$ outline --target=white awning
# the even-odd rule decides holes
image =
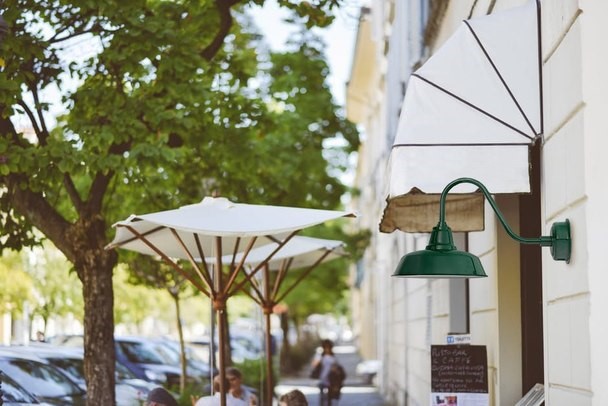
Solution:
[[[459,28],[427,62],[410,77],[397,132],[389,162],[389,187],[387,203],[380,226],[382,232],[391,232],[397,229],[410,232],[429,232],[437,221],[439,194],[449,182],[460,177],[470,177],[481,181],[491,193],[529,193],[529,149],[542,132],[542,103],[539,19],[539,10],[534,0],[523,6],[464,21]],[[483,229],[483,196],[474,192],[472,185],[460,185],[452,191],[461,195],[450,195],[446,207],[446,216],[453,231],[470,231]]]

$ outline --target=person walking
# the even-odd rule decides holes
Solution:
[[[338,362],[333,352],[333,342],[327,338],[321,341],[322,352],[316,356],[312,363],[313,370],[317,369],[319,372],[318,380],[319,379],[318,385],[320,390],[320,406],[326,404],[330,406],[332,399],[339,399],[343,382],[345,378],[345,374],[343,369]]]

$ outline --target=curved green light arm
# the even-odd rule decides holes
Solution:
[[[440,199],[440,214],[439,223],[442,225],[446,225],[445,220],[445,202],[449,191],[458,184],[469,183],[478,186],[490,204],[508,235],[512,238],[524,244],[538,244],[542,246],[552,246],[555,238],[552,236],[542,236],[538,238],[525,238],[515,234],[508,224],[506,222],[502,214],[487,188],[482,183],[475,179],[471,178],[458,178],[447,185],[442,192]]]

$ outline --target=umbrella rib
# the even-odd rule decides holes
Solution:
[[[477,106],[466,100],[458,96],[452,92],[423,77],[416,73],[414,73],[410,76],[413,76],[432,86],[450,96],[472,108],[503,125],[523,136],[531,140],[535,139],[534,138],[501,119],[493,115]]]
[[[118,224],[116,227],[124,227],[131,231],[135,236],[131,238],[106,246],[105,249],[112,249],[127,244],[136,240],[141,239],[141,236],[147,236],[165,228],[164,226],[159,226],[145,232],[146,233],[141,233],[135,232],[131,226]]]
[[[174,237],[182,248],[188,259],[191,264],[199,276],[205,283],[208,286],[209,290],[212,290],[210,280],[207,279],[194,259],[193,255],[189,251],[182,239],[174,228],[169,228],[169,229]],[[204,264],[204,258],[202,258],[203,262]]]
[[[247,290],[242,287],[240,290],[244,293],[260,306],[262,306],[263,298],[262,294],[259,290],[255,289],[256,295],[255,295],[251,292]],[[230,293],[231,295],[235,293],[235,291],[234,291]],[[245,272],[246,273],[244,269],[243,272]]]
[[[316,268],[333,250],[326,249],[324,253],[317,260],[317,261],[308,268],[304,272],[277,300],[278,303],[283,300],[300,282],[312,272],[312,270]]]
[[[507,84],[494,62],[483,45],[483,44],[471,26],[468,21],[465,20],[464,22],[475,39],[479,46],[482,51],[493,68],[498,77],[510,96],[512,100],[530,128],[534,134],[538,135],[532,124],[513,94],[510,88]]]
[[[283,260],[281,267],[278,272],[277,278],[274,285],[272,295],[273,299],[276,299],[277,296],[281,285],[286,275],[286,274],[290,267],[293,262],[294,257],[292,257],[287,260]]]
[[[254,245],[257,240],[257,236],[251,237],[251,239],[246,249],[243,253],[242,257],[237,267],[232,269],[231,276],[228,282],[225,287],[224,292],[227,295],[234,293],[234,289],[231,293],[230,290],[239,272],[242,268],[246,276],[247,274],[243,267],[247,257]],[[237,252],[237,248],[235,246],[235,250],[233,254],[232,262],[231,266],[233,267]],[[236,245],[238,246],[239,242],[237,241]]]
[[[192,278],[176,263],[172,260],[164,253],[147,239],[144,235],[139,233],[133,228],[129,226],[124,226],[137,237],[134,239],[139,239],[150,248],[157,254],[168,264],[172,267],[179,273],[188,280],[204,294],[209,297],[211,297],[210,293],[205,289],[205,287]]]
[[[260,305],[265,299],[265,295],[261,292],[261,287],[259,286],[259,282],[255,279],[250,279],[250,285],[251,287],[255,292],[260,301]],[[241,289],[241,291],[245,292],[249,292],[248,293],[250,297],[254,297],[249,291],[245,289],[244,285]]]
[[[193,233],[198,252],[203,266],[204,272],[201,276],[206,282],[210,289],[211,291],[212,282],[204,251],[201,244],[199,235],[197,233]]]
[[[215,240],[215,246],[216,274],[213,279],[214,283],[214,291],[219,293],[223,293],[222,281],[223,277],[222,264],[222,237],[216,235]],[[221,295],[217,295],[220,296],[220,300],[225,300]]]
[[[238,248],[240,244],[241,238],[242,237],[237,237],[235,243],[233,252],[232,256],[231,265],[230,264],[231,269],[234,269],[235,259],[236,261],[236,256],[238,252]]]
[[[253,276],[266,264],[270,261],[275,254],[300,231],[299,229],[294,231],[286,237],[283,241],[279,242],[277,247],[259,264],[258,264],[250,274],[248,274],[245,280],[240,282],[231,292],[234,292],[240,289],[245,284],[250,281]],[[272,239],[269,235],[267,238]]]
[[[254,280],[256,279],[250,279],[249,278],[250,286],[256,293],[260,304],[265,301],[265,296],[261,291],[257,281]],[[245,285],[241,286],[240,290],[244,292],[248,292],[248,295],[253,298],[253,295],[245,289]]]

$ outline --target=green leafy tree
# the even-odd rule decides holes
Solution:
[[[24,262],[21,255],[17,252],[13,251],[6,251],[0,258],[0,314],[9,313],[14,317],[20,315],[23,310],[23,303],[33,301],[32,288],[32,278],[24,271]]]
[[[83,311],[83,298],[81,293],[82,287],[70,264],[62,253],[51,244],[46,242],[40,247],[36,247],[23,252],[26,264],[25,268],[27,273],[31,276],[35,299],[32,306],[32,315],[37,315],[41,317],[44,323],[43,332],[46,336],[46,331],[48,320],[55,315],[59,317],[71,314],[77,319],[82,319]]]
[[[233,199],[334,208],[343,187],[319,157],[324,136],[334,137],[325,122],[342,122],[349,131],[354,129],[338,116],[329,97],[318,96],[318,112],[309,111],[297,124],[285,117],[300,114],[299,102],[307,95],[287,93],[279,98],[288,108],[269,110],[284,89],[293,89],[293,82],[274,86],[279,77],[270,75],[268,85],[258,86],[258,58],[255,39],[240,11],[245,4],[262,4],[264,0],[238,1],[103,0],[5,0],[0,9],[10,31],[0,44],[0,51],[4,64],[0,78],[0,249],[19,249],[40,243],[33,229],[41,231],[70,261],[83,286],[84,313],[85,376],[87,380],[89,405],[114,405],[113,283],[112,276],[119,253],[104,249],[112,234],[109,224],[128,213],[152,211],[189,203],[216,188]],[[294,10],[309,26],[330,24],[330,11],[339,0],[320,0],[313,3],[283,0],[279,3]],[[325,71],[304,74],[300,88],[327,92],[323,85]],[[58,115],[49,95],[60,90],[64,114]],[[314,47],[309,49],[317,70],[323,63]],[[294,185],[292,167],[298,166],[297,179],[306,178],[305,185]],[[302,42],[299,53],[309,48]]]
[[[116,325],[123,325],[131,334],[139,334],[144,322],[151,317],[157,319],[169,321],[174,319],[166,317],[170,314],[164,310],[170,305],[169,301],[162,292],[140,285],[134,285],[130,282],[131,278],[129,270],[124,265],[119,265],[115,270],[113,281],[114,294],[115,298],[114,313],[114,318]]]

